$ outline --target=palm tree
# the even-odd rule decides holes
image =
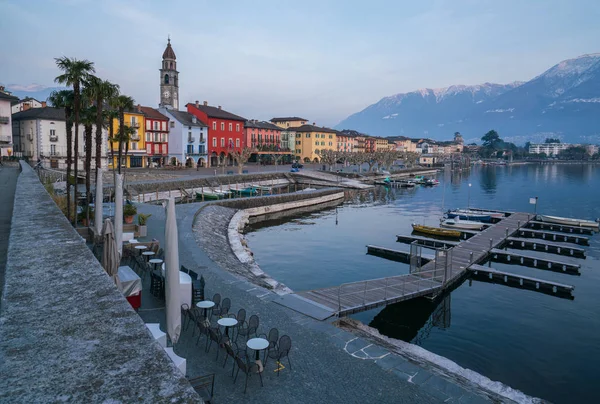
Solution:
[[[86,210],[87,212],[86,217],[89,224],[89,211],[88,207],[90,202],[91,174],[92,139],[93,130],[93,126],[95,122],[96,112],[96,107],[91,105],[91,100],[84,96],[83,99],[83,104],[84,108],[81,112],[81,121],[84,127],[85,153],[85,160],[84,164],[85,174],[86,196]]]
[[[137,131],[137,129],[131,126],[126,125],[123,132],[123,139],[122,139],[125,144],[125,152],[124,157],[126,162],[129,149],[129,143],[133,135],[135,135]]]
[[[91,76],[89,82],[87,89],[90,96],[94,99],[94,103],[96,107],[96,134],[95,138],[96,154],[95,163],[96,161],[96,169],[101,168],[102,135],[102,130],[105,122],[104,105],[106,102],[114,97],[118,96],[119,90],[119,86],[106,80],[103,80],[95,76]],[[112,120],[109,120],[109,125],[112,125]]]
[[[118,154],[118,169],[119,175],[121,172],[121,165],[122,151],[123,141],[129,137],[126,137],[126,133],[124,119],[124,114],[125,110],[133,110],[135,102],[132,97],[124,95],[120,95],[112,99],[112,106],[118,110],[119,122],[119,134],[118,139],[119,143]]]
[[[67,179],[66,183],[67,201],[67,217],[70,222],[71,218],[71,214],[72,212],[70,204],[70,181],[72,157],[72,140],[73,118],[73,103],[74,95],[72,90],[62,90],[58,91],[53,91],[50,95],[47,100],[54,108],[64,108],[65,114],[66,139],[67,149]]]
[[[111,153],[111,158],[113,169],[113,174],[115,174],[115,169],[114,146],[114,142],[118,140],[114,133],[114,120],[118,118],[118,110],[110,109],[106,112],[106,116],[108,124],[108,139],[110,143]],[[107,101],[109,101],[109,105],[112,104],[112,97]]]
[[[77,198],[78,152],[78,142],[81,102],[81,86],[86,83],[89,75],[95,72],[94,63],[87,60],[78,60],[74,58],[69,58],[65,56],[60,58],[55,58],[56,65],[63,73],[55,78],[55,82],[73,87],[74,101],[74,105],[73,109],[74,115],[75,132],[74,147],[74,157],[75,163],[74,172],[75,182],[74,203],[76,206]],[[76,226],[76,215],[73,222]]]

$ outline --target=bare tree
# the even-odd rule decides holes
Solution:
[[[272,154],[270,155],[273,160],[275,167],[276,172],[277,170],[277,165],[282,159],[284,155],[282,154]]]
[[[368,164],[369,168],[368,171],[371,172],[373,168],[378,162],[379,157],[377,152],[365,152],[364,155],[364,160],[363,162]]]
[[[320,154],[321,158],[321,162],[327,165],[329,165],[329,170],[331,170],[331,166],[337,162],[339,157],[339,152],[332,150],[324,149],[326,150],[322,150]]]
[[[248,147],[244,147],[241,151],[235,150],[231,152],[233,159],[237,162],[238,166],[238,172],[240,175],[243,171],[244,164],[248,161],[252,154],[257,152],[257,150],[253,148]]]

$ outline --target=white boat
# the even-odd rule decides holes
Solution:
[[[452,211],[452,212],[467,216],[477,216],[481,215],[488,216],[492,218],[501,219],[505,217],[503,213],[499,212],[484,211],[480,210],[462,209],[456,209]]]
[[[556,216],[542,215],[537,215],[538,220],[549,223],[561,224],[566,225],[580,227],[585,227],[592,228],[598,230],[600,224],[596,221],[579,219],[560,217]]]
[[[483,228],[484,224],[481,222],[465,220],[461,220],[457,218],[453,218],[449,219],[441,221],[441,227],[448,228],[460,229],[475,230],[480,230]]]

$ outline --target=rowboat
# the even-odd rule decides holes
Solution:
[[[478,212],[468,213],[463,213],[455,211],[449,210],[446,214],[448,218],[452,219],[457,217],[462,220],[472,221],[487,222],[491,222],[491,216],[486,214],[482,214]]]
[[[249,187],[239,190],[232,190],[232,194],[233,192],[235,195],[244,197],[249,196],[256,196],[258,193],[257,189],[254,187]]]
[[[488,216],[491,218],[497,219],[501,219],[505,217],[503,213],[499,212],[482,211],[478,210],[462,209],[455,209],[451,211],[451,212],[466,216],[477,216],[479,215],[484,216]]]
[[[273,189],[272,187],[267,186],[255,185],[251,185],[251,187],[256,189],[257,190],[259,194],[267,195],[271,193]]]
[[[599,228],[599,224],[597,221],[578,219],[562,217],[555,216],[541,215],[537,215],[538,220],[549,223],[561,224],[565,225],[583,227],[587,227],[592,228],[597,230]]]
[[[460,238],[462,232],[458,231],[441,228],[426,226],[413,223],[412,226],[414,231],[417,232],[436,236],[456,238]]]
[[[196,192],[196,198],[202,200],[202,199],[207,200],[216,200],[223,199],[230,193],[229,191],[215,190],[214,191],[210,191]]]
[[[462,220],[455,218],[453,219],[446,219],[441,222],[441,227],[447,228],[451,228],[471,230],[481,230],[485,224],[476,221]]]

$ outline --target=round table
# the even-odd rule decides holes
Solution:
[[[141,252],[143,250],[144,250],[148,249],[148,247],[144,245],[138,245],[134,247],[136,249]]]
[[[226,318],[222,318],[217,321],[218,324],[225,327],[225,335],[229,336],[228,331],[229,328],[238,324],[238,321],[234,318],[228,317],[224,317]]]
[[[162,259],[152,258],[154,259],[150,259],[149,262],[150,263],[154,265],[154,270],[157,270],[157,265],[163,263],[163,261]]]
[[[262,371],[262,363],[260,360],[260,351],[266,349],[269,345],[269,341],[263,338],[252,338],[247,341],[247,345],[248,347],[256,352],[255,358],[256,362],[259,366],[260,371]]]
[[[207,315],[207,309],[211,308],[215,306],[215,303],[212,301],[208,300],[204,300],[196,303],[196,306],[203,309],[203,315],[206,319]]]
[[[149,257],[155,255],[155,252],[153,251],[144,251],[143,250],[142,255],[145,256],[148,261]]]

